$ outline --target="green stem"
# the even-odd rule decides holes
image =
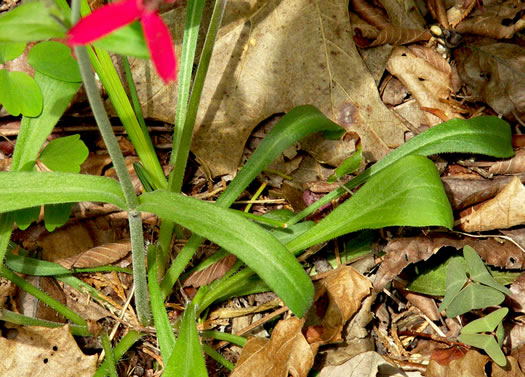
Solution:
[[[207,344],[203,342],[202,346],[205,353],[213,359],[231,371],[235,368],[234,364],[229,361],[226,359],[218,352]]]
[[[87,96],[96,121],[107,149],[111,157],[124,194],[128,208],[128,215],[130,230],[135,291],[135,300],[138,319],[143,324],[149,324],[151,318],[147,293],[146,272],[144,256],[144,247],[142,223],[140,213],[135,210],[138,204],[138,198],[137,198],[122,154],[117,140],[114,134],[97,87],[90,63],[86,48],[82,46],[76,46],[75,51]],[[79,0],[72,1],[72,23],[76,22],[79,16]]]
[[[101,341],[105,355],[105,360],[107,360],[107,364],[109,376],[112,377],[117,377],[117,374],[115,362],[114,352],[109,339],[107,333],[104,331],[101,336]]]
[[[140,339],[142,335],[135,331],[131,330],[124,336],[114,349],[114,355],[115,361],[118,361],[127,351],[130,347]],[[107,358],[99,367],[93,377],[105,377],[108,373],[108,363]]]
[[[207,331],[202,331],[202,335],[207,338],[212,338],[218,340],[222,340],[239,346],[243,348],[247,341],[248,340],[244,337],[240,336],[215,330],[205,330]]]

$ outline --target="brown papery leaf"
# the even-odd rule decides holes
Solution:
[[[381,8],[376,7],[365,0],[352,0],[350,3],[351,9],[357,14],[364,20],[370,24],[380,29],[385,28],[391,24],[385,11]]]
[[[126,256],[131,250],[131,244],[130,239],[126,239],[116,242],[108,243],[91,248],[77,255],[56,261],[56,262],[69,269],[72,268],[89,268],[110,265]]]
[[[376,352],[372,351],[363,352],[340,365],[334,366],[328,366],[323,368],[320,373],[320,377],[364,377],[379,376],[402,377],[407,376],[404,372],[385,360],[383,357]]]
[[[349,131],[359,134],[367,160],[378,160],[404,142],[405,126],[380,100],[374,80],[354,46],[348,21],[348,3],[344,0],[325,1],[313,3],[309,0],[271,2],[249,1],[233,2],[226,8],[223,25],[218,35],[205,84],[197,118],[192,150],[215,175],[235,172],[239,164],[245,143],[253,129],[262,121],[274,114],[288,111],[298,105],[311,104]],[[133,68],[145,116],[173,122],[176,99],[173,86],[164,87],[147,61],[136,61]],[[174,33],[176,43],[180,43],[184,21],[184,9],[179,8],[164,15]]]
[[[501,115],[522,118],[525,114],[525,49],[519,45],[507,43],[497,43],[485,44],[481,43],[458,49],[455,53],[459,73],[464,82],[468,84],[474,95],[485,102]]]
[[[477,17],[470,18],[459,23],[456,27],[456,31],[461,34],[474,34],[488,37],[496,39],[509,39],[513,37],[515,33],[525,28],[525,19],[520,19],[512,25],[506,26],[504,17],[484,16],[479,16]]]
[[[494,174],[517,174],[525,172],[525,149],[518,149],[515,153],[514,157],[509,159],[495,162],[489,169],[489,173]]]
[[[507,356],[507,365],[503,368],[493,362],[492,364],[491,377],[525,377],[525,375],[522,371],[518,362],[515,358],[511,356]]]
[[[518,225],[525,223],[525,189],[519,178],[513,177],[512,181],[497,195],[492,199],[484,203],[478,208],[472,209],[472,212],[464,216],[459,219],[459,227],[466,232],[475,232],[509,228]]]
[[[54,377],[58,375],[65,375],[79,377],[91,377],[95,373],[97,364],[97,355],[86,356],[80,350],[67,325],[59,328],[50,328],[33,326],[17,327],[12,330],[16,337],[8,339],[0,336],[0,347],[2,354],[0,361],[0,376],[5,377]]]
[[[308,342],[317,349],[318,346],[342,341],[341,334],[343,327],[350,318],[357,312],[361,305],[362,300],[370,294],[371,286],[371,282],[352,267],[342,267],[330,272],[326,278],[316,283],[316,292],[313,305],[307,316],[309,326],[309,330],[316,330],[316,336],[307,337]]]
[[[487,355],[482,355],[478,352],[474,350],[470,350],[461,359],[453,360],[447,365],[440,365],[437,361],[431,360],[426,371],[426,377],[486,377],[485,370],[485,364],[490,360]]]
[[[449,246],[460,249],[467,245],[471,246],[487,264],[508,269],[520,269],[525,265],[523,253],[519,247],[509,241],[499,242],[492,238],[487,239],[471,238],[460,239],[449,234],[433,233],[426,236],[399,238],[393,238],[383,250],[387,253],[378,270],[374,284],[374,290],[380,291],[391,281],[403,271],[410,264],[426,260],[436,253],[443,247]]]
[[[447,119],[460,118],[462,116],[450,105],[443,101],[448,99],[453,89],[453,85],[450,73],[446,73],[441,71],[435,67],[429,62],[417,56],[408,49],[403,47],[397,47],[393,51],[391,56],[387,63],[386,67],[392,75],[396,76],[407,88],[416,99],[420,107],[436,109],[442,111]],[[425,117],[429,125],[431,126],[441,123],[443,120],[436,116],[426,112]]]
[[[230,254],[206,268],[200,271],[197,271],[193,273],[184,281],[183,285],[184,287],[188,286],[199,287],[203,285],[207,285],[216,280],[222,277],[234,265],[237,259],[234,254]]]
[[[314,353],[301,332],[304,321],[294,317],[288,319],[279,321],[272,333],[270,340],[259,338],[253,338],[249,339],[244,348],[233,372],[229,377],[281,377],[291,375],[295,377],[306,377],[313,364],[314,358]]]
[[[390,44],[398,46],[421,41],[426,41],[430,39],[431,35],[427,30],[415,29],[407,29],[390,25],[380,30],[374,40],[365,45],[358,45],[361,47],[371,47],[380,46],[386,44]]]

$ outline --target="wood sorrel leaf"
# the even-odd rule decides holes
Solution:
[[[438,171],[430,160],[422,156],[413,155],[405,157],[373,177],[349,199],[343,203],[311,229],[286,245],[295,254],[306,248],[345,234],[363,229],[375,229],[390,226],[440,226],[451,228],[453,223],[452,211],[441,182]]]
[[[52,172],[47,173],[35,172],[0,172],[0,213],[47,204],[67,203],[83,201],[98,201],[112,203],[121,208],[127,208],[121,188],[118,182],[109,178],[79,174]]]
[[[14,116],[22,115],[32,117],[36,117],[42,112],[43,102],[42,94],[39,87],[33,78],[24,72],[10,72],[4,69],[0,69],[0,102],[4,107],[8,113]]]
[[[18,57],[24,50],[26,46],[26,42],[13,42],[9,43],[0,43],[0,65],[7,61],[12,60]]]
[[[50,7],[50,3],[37,1],[39,2],[28,2],[18,6],[11,11],[3,13],[0,17],[0,42],[26,42],[49,39],[50,38],[63,38],[65,35],[65,29],[52,14],[59,15],[58,9]]]
[[[494,331],[499,324],[500,324],[504,317],[508,314],[509,310],[508,308],[501,308],[483,317],[473,321],[464,326],[460,333],[465,334],[472,334],[484,332],[490,332]]]
[[[80,139],[80,135],[76,134],[52,140],[41,153],[39,158],[50,170],[55,171],[75,173],[79,173],[81,164],[88,158],[89,151],[84,142]]]
[[[473,283],[466,286],[453,300],[449,305],[446,311],[448,317],[454,317],[468,312],[474,309],[480,309],[501,304],[505,300],[505,295],[496,289],[475,283]]]
[[[467,281],[466,268],[465,261],[461,258],[456,258],[451,260],[447,267],[446,284],[446,290],[444,298],[438,310],[441,311],[445,310],[452,301],[458,294],[461,290]]]
[[[78,66],[78,64],[71,54],[70,48],[63,44],[55,41],[46,41],[36,45],[28,52],[28,63],[36,70],[55,79],[70,82],[81,82],[82,80]]]
[[[102,38],[94,43],[94,46],[120,55],[136,57],[146,59],[150,58],[150,54],[146,44],[141,26],[139,22],[135,22],[118,29],[107,36]]]
[[[489,335],[479,334],[461,334],[459,337],[459,341],[472,346],[483,349],[497,364],[501,366],[505,366],[507,362],[506,358],[493,336]]]
[[[512,295],[512,292],[507,288],[497,282],[492,276],[488,270],[484,263],[476,252],[473,248],[467,245],[463,248],[464,257],[466,261],[466,266],[472,280],[476,282],[482,283],[499,291],[503,293],[508,295]]]
[[[313,299],[313,285],[301,266],[294,257],[276,238],[259,226],[230,210],[221,208],[214,204],[198,200],[178,194],[161,191],[150,192],[140,196],[141,204],[136,210],[154,213],[161,217],[177,223],[193,232],[218,244],[237,256],[261,277],[283,300],[296,315],[301,317],[306,313]]]

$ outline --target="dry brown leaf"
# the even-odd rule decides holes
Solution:
[[[365,0],[351,0],[350,3],[351,10],[352,10],[362,19],[372,25],[380,29],[382,29],[390,25],[389,17],[383,9],[375,6]]]
[[[87,356],[82,353],[67,326],[59,328],[47,328],[34,326],[28,327],[18,327],[13,331],[17,334],[15,338],[9,339],[0,337],[0,349],[2,349],[2,356],[0,360],[0,376],[5,377],[53,377],[61,375],[66,375],[72,377],[92,377],[96,370],[97,355]]]
[[[522,118],[525,116],[525,49],[517,44],[503,43],[493,43],[487,44],[486,42],[459,48],[455,54],[459,74],[463,81],[469,85],[475,97],[484,101],[500,115]]]
[[[482,202],[491,199],[504,189],[511,181],[513,177],[497,177],[491,180],[479,178],[458,178],[454,176],[449,177],[443,177],[442,180],[443,185],[448,198],[454,210],[459,210]],[[525,176],[521,177],[525,182]]]
[[[515,155],[511,158],[506,160],[496,161],[489,169],[489,173],[494,174],[517,174],[525,172],[525,149],[522,148],[515,151]]]
[[[194,135],[192,150],[203,163],[216,175],[235,172],[240,161],[244,145],[253,128],[263,120],[276,113],[286,112],[298,105],[312,104],[348,130],[358,133],[361,138],[365,157],[369,160],[378,160],[403,142],[404,125],[380,100],[374,80],[363,63],[352,41],[348,17],[347,0],[312,2],[308,0],[270,2],[250,1],[231,2],[226,9],[224,25],[219,33],[204,89]],[[153,70],[150,65],[139,67],[136,62],[134,73],[146,116],[172,122],[174,117],[175,101],[173,87],[162,88],[162,83],[152,74]],[[164,17],[174,29],[175,40],[180,42],[183,22],[183,10],[177,9]]]
[[[471,350],[466,353],[464,357],[460,359],[451,361],[448,365],[444,366],[433,360],[430,361],[426,371],[426,377],[486,377],[485,370],[485,365],[489,360],[488,356],[482,355],[478,352],[474,350]]]
[[[52,308],[32,295],[23,290],[20,290],[16,298],[17,304],[20,309],[21,314],[31,317],[62,323],[66,322],[65,318]],[[66,296],[62,288],[55,279],[54,277],[40,276],[27,276],[25,280],[38,288],[54,299],[62,304],[66,304]]]
[[[320,373],[320,377],[363,377],[380,376],[403,377],[408,376],[405,372],[388,362],[376,352],[372,351],[364,352],[354,357],[343,364],[336,366],[329,366],[322,369]]]
[[[308,341],[315,349],[320,346],[325,344],[334,343],[342,341],[341,333],[344,325],[359,309],[364,298],[370,294],[371,286],[371,282],[352,267],[347,266],[339,268],[330,272],[326,278],[316,283],[316,291],[314,300],[314,304],[307,315],[308,327],[306,336]]]
[[[233,372],[229,377],[287,377],[291,375],[295,377],[306,377],[313,364],[314,358],[314,353],[301,332],[304,321],[294,317],[288,319],[279,321],[272,333],[271,339],[253,338],[249,339],[245,346]]]
[[[216,280],[222,277],[228,271],[232,268],[235,263],[237,259],[234,254],[230,254],[206,268],[200,271],[197,271],[191,274],[183,283],[184,287],[188,286],[199,287],[203,285],[207,285]]]
[[[443,247],[448,246],[458,249],[462,248],[467,244],[476,250],[480,256],[487,264],[508,269],[519,269],[523,267],[524,263],[524,257],[521,249],[509,241],[502,241],[501,243],[492,238],[487,239],[471,238],[459,239],[449,234],[433,233],[426,236],[401,238],[395,238],[388,242],[384,250],[387,254],[378,271],[374,283],[374,289],[378,291],[382,290],[394,277],[399,275],[404,268],[413,263],[426,260],[437,252]]]
[[[126,256],[131,250],[131,243],[129,238],[115,242],[108,243],[91,248],[79,254],[63,259],[58,260],[55,262],[68,269],[75,268],[89,268],[110,265]]]
[[[447,119],[462,117],[453,107],[445,102],[443,102],[449,98],[454,86],[450,72],[444,72],[440,70],[442,65],[435,66],[431,63],[437,64],[435,60],[428,61],[416,55],[408,49],[403,47],[398,47],[392,51],[392,55],[386,66],[390,73],[395,76],[403,83],[416,99],[421,107],[433,109],[442,112]],[[428,125],[432,126],[441,123],[442,119],[426,111],[425,115]]]
[[[363,34],[360,34],[360,29],[355,29],[357,34],[354,38],[354,40],[358,46],[363,48],[379,46],[386,44],[389,44],[398,46],[421,41],[427,41],[431,38],[431,34],[427,30],[402,28],[389,25],[378,32],[374,39],[369,41],[362,38]]]
[[[510,183],[497,195],[492,199],[482,204],[478,208],[472,209],[471,213],[461,217],[458,221],[461,229],[467,232],[474,232],[508,228],[525,223],[525,189],[519,178],[513,177]]]
[[[518,362],[515,358],[511,356],[507,356],[507,365],[503,368],[493,362],[492,364],[491,377],[525,377],[525,375],[520,369]]]

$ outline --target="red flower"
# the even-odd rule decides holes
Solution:
[[[124,0],[119,2],[109,4],[97,9],[88,16],[80,20],[68,33],[68,43],[71,45],[85,45],[105,36],[115,30],[137,20],[140,20],[144,33],[146,42],[150,52],[153,63],[160,77],[167,83],[176,79],[176,59],[172,41],[169,29],[158,14],[157,9],[153,9],[142,0]]]

